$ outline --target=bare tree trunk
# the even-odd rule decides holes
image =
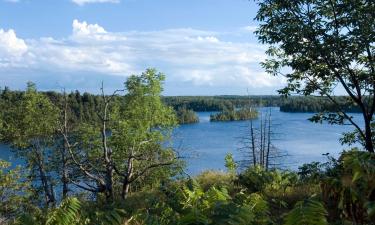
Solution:
[[[49,186],[48,176],[47,178],[46,172],[44,166],[43,157],[39,151],[35,149],[35,153],[37,157],[37,162],[39,173],[40,178],[41,182],[45,195],[45,203],[47,207],[50,204],[54,205],[56,200],[53,192],[53,187],[51,183]]]
[[[365,147],[368,152],[374,153],[374,149],[373,142],[372,138],[373,136],[371,128],[371,120],[365,115],[364,114],[365,128]]]
[[[250,124],[251,140],[253,161],[253,166],[256,166],[257,162],[256,157],[256,153],[255,138],[253,125],[253,121],[251,120],[250,119]]]
[[[64,137],[63,139],[64,143],[63,144],[63,148],[61,152],[62,166],[62,176],[61,181],[63,185],[62,196],[64,200],[67,196],[69,189],[68,184],[69,180],[68,175],[68,160],[67,156],[68,152],[68,144],[66,139]],[[64,92],[64,97],[63,126],[63,131],[66,137],[68,137],[68,121],[67,114],[68,106],[65,90]]]
[[[112,203],[114,198],[113,186],[114,180],[113,181],[114,173],[114,163],[112,157],[112,149],[108,147],[107,142],[107,123],[109,120],[108,109],[110,101],[111,103],[111,98],[107,98],[104,93],[104,88],[102,83],[102,95],[104,102],[103,114],[101,118],[102,122],[101,132],[102,138],[102,142],[103,154],[105,161],[105,194],[107,202],[108,203]]]
[[[260,167],[261,165],[263,168],[263,164],[264,160],[263,162],[264,153],[264,149],[263,134],[263,118],[261,115],[260,126],[260,155],[259,159]]]
[[[112,202],[114,197],[113,190],[113,178],[114,170],[112,162],[112,152],[110,148],[108,148],[107,143],[107,133],[106,123],[108,119],[107,117],[108,103],[105,99],[104,114],[102,122],[102,141],[103,151],[106,167],[105,165],[106,170],[105,175],[105,181],[106,191],[105,195],[106,195],[107,202]]]
[[[68,181],[69,183],[67,164],[67,160],[65,155],[67,151],[64,148],[64,151],[62,161],[63,165],[62,166],[62,176],[61,180],[63,185],[62,196],[63,200],[64,199],[67,197],[69,190]]]
[[[133,155],[133,151],[128,160],[127,166],[127,169],[126,174],[123,181],[122,198],[125,199],[126,199],[130,189],[131,181],[131,180],[133,176],[133,159],[134,161]]]
[[[271,140],[271,110],[269,111],[268,120],[268,127],[267,144],[266,161],[266,170],[270,169],[269,168],[269,158],[270,154]]]
[[[266,150],[266,128],[267,128],[266,124],[267,120],[265,115],[263,122],[264,123],[263,126],[263,144],[262,157],[263,155],[262,160],[262,164],[263,168],[265,168],[265,164]]]

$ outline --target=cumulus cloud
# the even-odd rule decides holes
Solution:
[[[104,28],[97,24],[89,24],[85,21],[81,22],[77,20],[74,20],[72,25],[73,29],[71,38],[75,41],[79,42],[80,41],[95,41],[93,40],[102,41],[109,41],[124,40],[127,38],[122,35],[118,35],[113,33],[109,34],[108,33]]]
[[[7,31],[0,29],[0,65],[1,67],[6,66],[12,66],[18,61],[20,61],[22,56],[28,51],[28,47],[23,39],[18,38],[14,30],[11,29]]]
[[[274,87],[279,85],[284,81],[279,78],[270,76],[265,74],[258,63],[265,59],[265,48],[257,44],[246,42],[233,42],[225,41],[225,34],[217,32],[187,28],[181,29],[171,29],[152,31],[135,31],[116,33],[108,31],[98,24],[90,24],[84,21],[73,20],[72,33],[69,37],[63,39],[43,38],[24,41],[18,38],[13,30],[6,31],[0,30],[0,57],[4,56],[9,59],[13,59],[13,63],[8,65],[8,67],[26,66],[31,69],[39,69],[51,71],[75,73],[82,72],[124,76],[142,72],[146,67],[155,67],[167,74],[167,81],[176,83],[183,82],[194,86],[241,87]]]
[[[119,0],[72,0],[72,2],[76,4],[81,6],[86,4],[93,3],[118,3],[121,1]]]

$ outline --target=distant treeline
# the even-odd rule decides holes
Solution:
[[[286,98],[279,96],[175,96],[171,97],[163,97],[163,101],[168,105],[176,109],[183,107],[195,111],[233,111],[234,109],[238,109],[250,107],[280,107],[280,111],[285,112],[321,112],[323,111],[336,112],[338,109],[332,101],[326,97],[314,96],[290,96]],[[346,112],[360,112],[360,108],[353,104],[348,97],[342,96],[338,96],[333,99],[342,106],[342,110]]]
[[[280,111],[285,112],[321,112],[325,111],[332,112],[336,112],[339,110],[336,104],[326,97],[305,96],[301,97],[294,96],[289,98],[282,102],[280,106]],[[349,97],[342,96],[338,96],[333,99],[341,106],[341,110],[354,113],[359,112],[362,110],[351,102]]]
[[[98,106],[103,102],[99,95],[97,95],[86,93],[81,94],[78,90],[67,94],[67,99],[69,110],[71,114],[71,120],[74,120],[74,122],[81,121],[85,121],[89,122],[99,121],[99,118],[97,112]],[[10,103],[15,103],[22,98],[24,92],[18,91],[13,91],[6,87],[6,88],[0,91],[0,101],[6,101]],[[58,106],[62,106],[64,101],[64,97],[62,93],[51,91],[41,92],[49,98],[54,105]]]
[[[192,110],[197,112],[210,111],[217,111],[232,110],[238,108],[243,108],[249,106],[263,106],[267,107],[272,106],[280,106],[285,99],[279,96],[244,96],[227,95],[223,96],[173,96],[163,97],[163,101],[168,105],[176,109],[184,107]]]
[[[180,124],[200,122],[195,112],[210,111],[218,111],[222,112],[221,118],[227,117],[231,117],[235,114],[234,110],[250,107],[279,107],[282,112],[308,112],[337,111],[336,107],[328,98],[311,96],[293,96],[286,98],[278,96],[239,96],[229,95],[227,96],[173,96],[163,97],[162,99],[165,104],[174,108],[176,112],[177,117]],[[98,121],[98,116],[96,112],[97,106],[102,103],[99,95],[87,93],[80,93],[78,90],[67,94],[69,104],[74,120],[81,121]],[[7,88],[1,90],[0,100],[14,102],[22,96],[22,91],[14,91]],[[348,97],[341,96],[335,98],[335,100],[345,107],[342,108],[347,112],[360,112],[359,108],[350,102]],[[43,93],[56,105],[61,105],[63,101],[63,94],[53,91],[48,91]]]

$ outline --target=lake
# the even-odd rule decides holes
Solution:
[[[326,156],[321,155],[327,153],[336,157],[343,149],[349,147],[340,145],[339,140],[343,132],[353,131],[353,126],[321,124],[312,123],[308,120],[314,113],[294,113],[280,112],[278,107],[269,108],[265,107],[258,110],[263,114],[271,109],[273,129],[275,136],[273,144],[282,151],[289,155],[282,158],[282,163],[284,168],[296,169],[304,163],[315,161],[326,161]],[[199,112],[200,123],[183,125],[176,129],[174,133],[174,142],[176,147],[182,149],[183,155],[187,157],[187,172],[190,174],[195,174],[208,169],[214,169],[225,170],[224,157],[229,152],[233,153],[235,160],[240,160],[244,157],[239,150],[243,145],[241,140],[249,133],[249,121],[219,122],[210,122],[209,119],[211,112]],[[361,121],[360,114],[351,114],[357,121]],[[259,128],[259,120],[254,120],[254,126]]]
[[[282,163],[286,168],[295,169],[304,163],[315,161],[323,161],[327,158],[321,154],[329,153],[333,156],[338,156],[341,151],[349,146],[342,146],[339,141],[342,133],[353,130],[353,126],[345,126],[313,123],[308,120],[314,113],[292,113],[280,112],[278,107],[263,107],[258,110],[263,114],[271,109],[273,128],[275,135],[275,139],[273,143],[276,147],[289,155],[282,159]],[[224,157],[229,152],[233,153],[235,160],[239,160],[244,157],[239,150],[242,146],[241,141],[249,132],[249,121],[217,122],[210,122],[209,119],[211,112],[198,112],[200,122],[195,124],[182,125],[175,129],[173,136],[173,141],[174,145],[181,153],[187,162],[187,174],[194,175],[207,169],[224,170]],[[14,158],[9,148],[4,145],[0,145],[0,158],[17,163],[22,162]],[[356,120],[361,121],[360,114],[353,114]],[[254,120],[254,126],[259,128],[259,120]]]

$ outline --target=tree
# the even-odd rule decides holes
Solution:
[[[280,166],[280,162],[283,157],[287,156],[286,154],[276,147],[274,146],[273,142],[275,138],[275,134],[273,131],[273,126],[271,116],[271,110],[264,115],[260,115],[259,128],[254,128],[254,121],[252,120],[249,121],[249,132],[245,136],[241,138],[241,142],[243,146],[239,149],[244,155],[244,159],[240,161],[241,167],[259,166],[267,170],[273,167]]]
[[[113,126],[110,144],[117,147],[114,156],[116,163],[116,172],[122,179],[122,198],[126,198],[130,189],[130,185],[139,180],[146,177],[150,181],[163,177],[169,177],[172,172],[169,168],[178,164],[177,156],[174,150],[166,145],[173,128],[177,125],[177,122],[174,110],[170,107],[165,106],[161,100],[162,84],[165,78],[164,74],[158,72],[154,69],[148,69],[138,77],[134,75],[128,78],[126,85],[127,94],[124,99],[125,103],[119,109]]]
[[[58,109],[53,105],[45,95],[38,93],[34,84],[29,82],[27,88],[18,101],[12,102],[7,105],[3,113],[3,125],[1,130],[3,141],[10,144],[15,150],[17,155],[24,159],[31,172],[30,177],[34,180],[33,185],[40,186],[44,194],[44,202],[46,206],[55,204],[56,200],[55,195],[53,178],[51,174],[52,168],[50,157],[52,154],[52,150],[59,113]]]
[[[134,75],[129,77],[125,85],[128,94],[121,96],[117,94],[124,90],[117,90],[111,95],[106,95],[102,89],[101,99],[97,106],[96,112],[98,113],[99,120],[80,122],[79,129],[67,131],[66,126],[66,115],[59,132],[64,136],[64,144],[70,155],[72,161],[80,175],[70,180],[78,187],[95,194],[104,193],[107,203],[112,203],[115,197],[115,193],[119,193],[125,199],[130,190],[130,186],[138,181],[144,185],[159,179],[169,177],[173,174],[171,167],[176,165],[178,161],[175,151],[166,145],[173,127],[177,124],[175,114],[172,108],[166,106],[161,102],[162,82],[165,76],[152,68],[138,76]]]
[[[375,55],[375,5],[373,1],[361,0],[298,0],[294,1],[282,0],[259,0],[258,4],[260,8],[255,19],[261,23],[256,33],[261,42],[270,45],[267,53],[270,57],[263,65],[266,71],[274,75],[282,75],[286,77],[288,83],[286,87],[280,90],[280,94],[288,95],[295,93],[306,95],[318,94],[329,98],[336,106],[336,114],[320,114],[314,117],[314,121],[327,120],[331,123],[342,124],[347,121],[355,127],[360,140],[367,151],[374,152],[373,130],[371,126],[375,109]],[[334,92],[341,88],[349,96],[348,101],[360,107],[364,122],[363,126],[357,123],[344,110],[342,105],[334,99]]]

